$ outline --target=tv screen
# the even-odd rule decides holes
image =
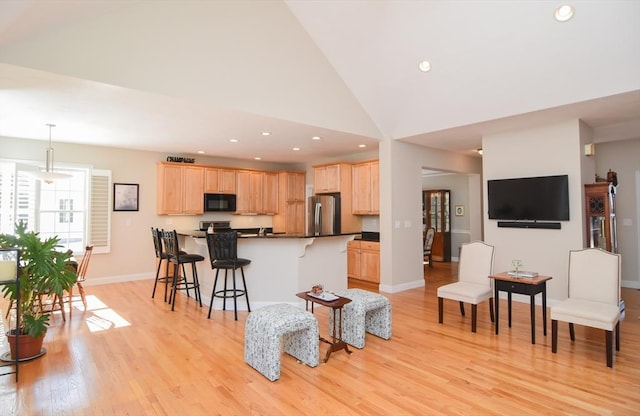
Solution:
[[[569,220],[569,208],[568,175],[491,180],[488,181],[488,213],[489,219],[520,221],[564,221]]]

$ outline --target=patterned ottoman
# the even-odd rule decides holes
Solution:
[[[385,297],[376,293],[360,289],[348,289],[335,292],[335,294],[353,300],[343,307],[342,316],[342,340],[351,345],[358,348],[364,348],[365,344],[365,332],[375,335],[384,339],[390,339],[392,334],[391,315],[391,306],[389,300]],[[333,325],[333,316],[330,314],[329,332],[332,333]]]
[[[275,381],[280,378],[281,351],[281,339],[284,346],[284,351],[311,367],[316,367],[319,363],[319,332],[317,320],[314,315],[295,306],[288,304],[276,304],[264,307],[250,313],[247,319],[245,329],[244,360],[251,366],[271,381]]]

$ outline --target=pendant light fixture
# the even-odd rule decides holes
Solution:
[[[45,171],[41,171],[34,173],[37,179],[49,184],[56,180],[63,180],[70,179],[72,175],[66,174],[53,172],[54,156],[54,150],[51,145],[51,136],[52,128],[55,127],[55,124],[46,124],[49,128],[49,142],[48,147],[46,151],[46,164]]]

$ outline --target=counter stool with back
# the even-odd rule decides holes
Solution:
[[[190,254],[180,250],[179,247],[177,234],[176,230],[170,231],[161,230],[161,234],[165,249],[168,257],[168,261],[174,265],[173,269],[171,293],[168,300],[171,304],[171,310],[174,311],[177,290],[185,290],[189,297],[189,289],[193,289],[196,300],[201,308],[202,305],[200,291],[200,286],[197,272],[196,263],[205,260],[203,256],[196,254]],[[192,268],[192,280],[188,281],[185,264],[191,264]],[[183,274],[181,278],[179,273],[180,266],[182,269]]]
[[[251,260],[237,257],[237,231],[224,231],[222,232],[207,233],[206,237],[212,269],[216,270],[215,278],[209,307],[208,318],[210,318],[215,296],[223,299],[223,310],[226,310],[226,300],[232,297],[234,304],[234,316],[236,321],[238,318],[237,298],[245,295],[248,312],[251,312],[246,284],[243,268],[251,263]],[[224,281],[224,285],[222,290],[216,290],[219,272],[223,268],[225,272]],[[236,269],[240,268],[242,280],[242,287],[238,288],[236,284]],[[229,289],[227,285],[227,274],[228,270],[232,270],[232,284],[233,288]]]

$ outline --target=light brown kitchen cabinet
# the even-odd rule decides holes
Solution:
[[[204,210],[204,166],[189,165],[166,162],[160,162],[157,167],[157,211],[158,215],[178,215],[183,214],[192,215],[203,214]]]
[[[278,175],[278,213],[273,218],[272,226],[274,232],[299,235],[304,234],[305,226],[305,172],[280,172]]]
[[[207,167],[204,172],[205,176],[205,193],[235,194],[236,194],[236,170],[234,169],[213,167]]]
[[[351,165],[344,163],[339,163],[335,164],[318,166],[314,166],[314,191],[316,194],[325,193],[334,193],[343,191],[344,180],[348,177],[350,178]]]
[[[353,165],[353,201],[352,212],[356,215],[379,215],[379,161],[370,161],[358,163]]]
[[[373,283],[379,284],[380,280],[380,255],[379,242],[356,240],[347,242],[347,274],[349,278],[354,279],[362,280]]]
[[[269,215],[274,215],[278,213],[278,196],[279,192],[278,179],[278,172],[263,172],[262,195],[262,213]]]
[[[236,213],[241,214],[276,214],[278,210],[277,198],[278,192],[278,177],[276,172],[253,171],[245,170],[238,170],[236,173]]]

